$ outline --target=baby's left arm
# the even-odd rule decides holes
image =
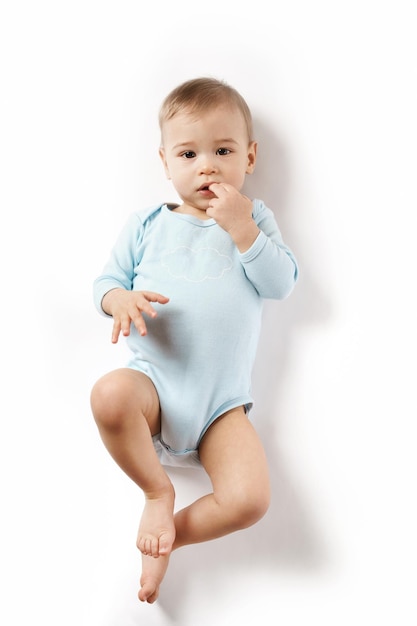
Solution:
[[[271,210],[267,208],[263,202],[259,200],[252,201],[231,185],[224,183],[215,183],[210,186],[210,190],[216,195],[210,201],[206,214],[217,222],[232,238],[239,252],[240,259],[247,277],[262,298],[283,299],[289,295],[293,288],[297,279],[298,271],[297,263],[291,251],[284,243],[276,221]]]
[[[257,237],[249,249],[239,255],[243,268],[248,279],[253,285],[261,297],[273,299],[284,299],[290,294],[298,278],[298,267],[297,262],[290,248],[284,243],[272,211],[260,200],[254,200],[252,205],[253,211],[253,219],[259,230]]]

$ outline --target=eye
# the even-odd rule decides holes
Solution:
[[[231,150],[226,148],[220,148],[217,150],[217,154],[222,155],[226,155],[230,154]]]
[[[183,153],[180,155],[184,158],[189,159],[195,157],[195,152],[191,151],[187,151]]]

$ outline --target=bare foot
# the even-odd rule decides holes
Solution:
[[[159,588],[167,569],[169,561],[169,556],[162,556],[157,559],[147,556],[142,555],[142,573],[140,581],[141,587],[138,593],[139,600],[143,602],[154,603],[157,599],[159,595]]]
[[[173,489],[168,494],[155,498],[146,498],[145,505],[140,524],[138,534],[136,545],[143,555],[155,557],[170,555],[175,537],[175,529],[173,513],[174,501],[174,493]]]

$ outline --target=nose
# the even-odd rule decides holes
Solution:
[[[199,164],[200,173],[206,175],[210,174],[216,171],[217,169],[213,155],[203,155]]]

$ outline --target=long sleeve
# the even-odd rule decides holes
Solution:
[[[282,237],[272,212],[261,200],[254,200],[254,207],[253,216],[261,232],[251,247],[239,256],[247,277],[261,297],[272,299],[284,299],[290,294],[298,278],[298,267],[297,262],[290,248],[284,244]]]
[[[93,288],[94,303],[97,309],[102,315],[106,315],[102,308],[102,300],[105,294],[112,289],[117,288],[123,288],[131,291],[134,277],[134,270],[137,263],[137,251],[143,225],[138,215],[135,213],[130,215],[127,221],[119,235],[100,276],[94,281]]]

